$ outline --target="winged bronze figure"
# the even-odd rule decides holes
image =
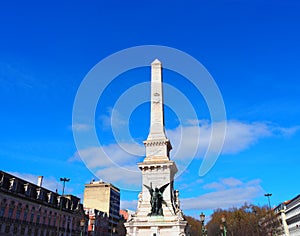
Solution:
[[[148,189],[151,196],[150,205],[151,203],[151,213],[148,214],[151,215],[163,215],[162,203],[164,202],[163,197],[163,193],[169,184],[169,183],[166,184],[159,188],[156,187],[154,190],[152,187],[152,182],[150,182],[150,187],[144,184],[144,186]]]

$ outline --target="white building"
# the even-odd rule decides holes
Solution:
[[[287,201],[281,204],[274,209],[275,212],[278,213],[281,220],[282,226],[282,234],[280,235],[291,236],[299,236],[300,234],[300,195],[296,196],[296,197],[289,201]]]

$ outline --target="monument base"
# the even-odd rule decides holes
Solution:
[[[177,171],[176,164],[172,161],[156,161],[139,163],[139,168],[142,170],[143,184],[142,192],[139,193],[137,210],[135,213],[125,224],[127,232],[127,236],[187,236],[187,222],[184,220],[182,212],[179,205],[178,191],[174,191],[173,184],[174,175]],[[151,215],[151,196],[149,193],[149,189],[145,186],[151,186],[159,188],[164,185],[167,183],[165,190],[163,193],[164,201],[162,205],[162,215]]]
[[[182,220],[172,221],[168,221],[164,220],[164,217],[158,216],[152,216],[146,221],[137,221],[133,218],[132,220],[125,223],[125,226],[127,230],[127,236],[186,236],[187,228],[186,230],[187,224],[187,222]]]

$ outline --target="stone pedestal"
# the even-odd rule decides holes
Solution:
[[[177,221],[169,222],[171,221],[166,221],[165,222],[163,218],[161,219],[156,219],[158,220],[150,219],[146,222],[130,222],[126,223],[127,227],[127,235],[136,236],[185,236],[186,234],[185,235],[186,222],[182,221]]]
[[[146,157],[143,163],[138,163],[139,168],[142,172],[142,181],[143,183],[142,190],[139,194],[138,199],[138,204],[136,212],[125,224],[127,231],[127,235],[134,236],[179,236],[177,235],[185,236],[186,232],[187,222],[184,220],[180,205],[178,196],[180,191],[174,189],[174,177],[177,171],[177,168],[175,162],[169,160],[164,157],[151,159]],[[160,188],[167,184],[168,184],[163,193],[162,215],[155,216],[151,214],[151,203],[150,205],[151,196],[149,190],[146,186],[151,186],[154,188]]]
[[[142,192],[138,195],[138,202],[137,211],[125,225],[127,231],[127,235],[134,236],[179,236],[177,235],[185,236],[187,223],[184,219],[180,207],[177,190],[174,191],[173,182],[174,176],[177,171],[176,164],[172,161],[157,161],[153,162],[145,162],[137,164],[142,172],[143,182]],[[163,198],[164,202],[162,206],[163,211],[163,215],[155,216],[150,216],[151,210],[151,206],[150,202],[151,196],[148,189],[144,185],[150,186],[150,183],[152,183],[153,188],[157,187],[159,188],[168,183],[168,185],[163,193]]]

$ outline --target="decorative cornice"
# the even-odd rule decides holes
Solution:
[[[144,145],[147,147],[158,146],[170,145],[170,141],[167,139],[163,139],[165,140],[148,140],[144,141]]]

